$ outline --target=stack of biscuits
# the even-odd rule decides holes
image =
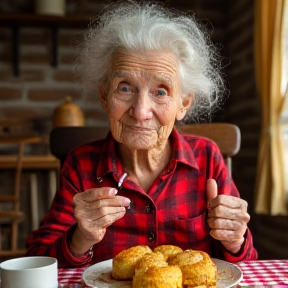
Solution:
[[[163,245],[156,247],[153,251],[147,246],[143,245],[139,245],[123,250],[113,258],[112,277],[117,280],[132,280],[132,288],[148,288],[152,287],[157,288],[213,288],[217,286],[217,267],[207,253],[200,251],[188,249],[183,251],[181,248],[173,245]]]

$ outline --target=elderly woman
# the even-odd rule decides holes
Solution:
[[[230,176],[217,146],[209,140],[194,136],[180,135],[174,126],[175,122],[190,118],[199,119],[217,105],[224,91],[222,79],[219,72],[216,54],[206,36],[192,17],[154,5],[130,1],[112,4],[89,29],[79,60],[81,64],[82,79],[88,92],[97,93],[108,116],[111,130],[106,139],[90,143],[77,148],[69,154],[61,170],[60,186],[49,212],[42,222],[39,229],[33,232],[27,241],[28,255],[48,255],[58,258],[59,267],[77,267],[96,263],[113,257],[125,248],[141,244],[153,247],[163,244],[173,244],[185,249],[191,248],[205,251],[212,256],[232,262],[255,259],[257,255],[247,224],[250,218],[247,212],[247,203],[239,198],[239,194]],[[124,181],[118,190],[119,180]]]

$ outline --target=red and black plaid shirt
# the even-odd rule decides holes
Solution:
[[[248,229],[245,242],[240,251],[237,255],[229,253],[221,244],[209,235],[209,228],[206,220],[207,216],[206,179],[212,178],[216,180],[218,185],[218,193],[239,197],[238,191],[229,175],[228,171],[218,147],[211,141],[197,136],[179,135],[175,128],[170,137],[173,154],[169,164],[154,182],[147,193],[129,179],[125,180],[118,194],[127,197],[131,200],[131,204],[124,217],[109,227],[102,241],[94,245],[92,258],[88,252],[79,258],[74,257],[69,251],[67,244],[77,224],[73,216],[72,200],[74,195],[91,188],[102,187],[116,187],[119,180],[124,171],[116,151],[116,144],[110,132],[106,139],[86,144],[76,149],[69,154],[61,170],[60,186],[49,212],[41,223],[40,228],[32,233],[27,241],[28,255],[47,255],[58,258],[59,267],[77,267],[89,264],[93,264],[111,258],[124,249],[138,244],[147,245],[153,249],[156,245],[171,244],[179,246],[183,249],[196,249],[205,251],[213,257],[232,262],[256,259],[258,254],[253,246],[252,237]]]

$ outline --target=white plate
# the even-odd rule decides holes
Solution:
[[[240,268],[232,263],[217,259],[213,258],[212,259],[215,264],[216,264],[217,268],[217,288],[227,288],[236,286],[242,280],[243,274]]]
[[[112,259],[110,259],[91,266],[83,272],[82,278],[86,285],[90,287],[97,288],[131,288],[131,281],[118,281],[114,280],[111,276],[112,268]],[[213,262],[216,264],[218,277],[217,282],[217,288],[226,288],[233,287],[241,281],[243,276],[242,272],[239,267],[235,265],[225,261],[213,258]]]

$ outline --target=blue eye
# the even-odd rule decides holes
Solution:
[[[117,88],[117,91],[120,93],[126,93],[124,94],[128,93],[131,93],[132,91],[132,87],[127,83],[120,83]]]
[[[158,89],[155,94],[158,96],[166,96],[167,94],[166,90],[160,89]]]
[[[130,92],[130,88],[128,86],[124,86],[120,88],[120,91],[123,92]]]

